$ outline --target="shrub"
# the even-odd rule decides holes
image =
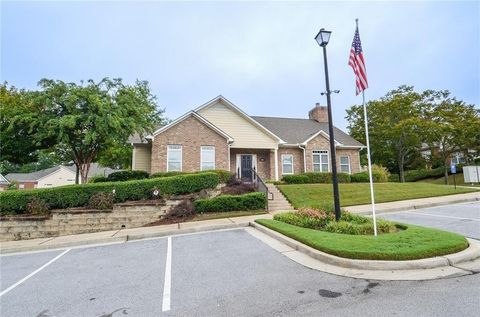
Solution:
[[[50,211],[49,205],[44,201],[36,197],[33,197],[29,203],[27,204],[26,209],[27,213],[35,215],[45,215],[49,214],[49,209]]]
[[[351,182],[361,183],[365,182],[369,182],[369,177],[368,172],[358,172],[360,173],[356,173],[352,175],[351,176]]]
[[[325,211],[312,208],[302,208],[298,210],[299,211],[276,214],[273,219],[284,222],[289,224],[312,229],[321,229],[330,221],[335,219],[333,214]]]
[[[94,193],[101,192],[112,192],[115,188],[115,194],[114,203],[122,202],[130,200],[140,200],[149,199],[153,188],[159,189],[162,195],[176,195],[197,192],[203,189],[214,188],[218,185],[218,176],[214,173],[200,173],[202,174],[182,175],[164,178],[124,181],[126,182],[112,182],[88,184],[63,186],[54,188],[19,191],[8,191],[0,193],[0,211],[2,214],[7,213],[24,213],[27,205],[34,196],[43,200],[52,208],[64,208],[86,206],[90,198]]]
[[[351,175],[347,173],[338,173],[337,176],[338,182],[341,183],[350,183],[351,181]]]
[[[404,177],[405,175],[405,181],[408,182],[413,182],[429,178],[439,178],[443,176],[444,176],[444,167],[437,167],[439,168],[431,169],[421,169],[406,171]],[[463,170],[461,165],[457,165],[457,173],[462,173]],[[448,168],[448,172],[450,175],[450,171]]]
[[[88,205],[89,208],[94,209],[104,210],[113,208],[114,200],[114,194],[111,192],[97,192],[92,195],[89,200]]]
[[[241,183],[234,185],[229,185],[225,187],[222,188],[222,194],[233,195],[241,195],[246,193],[255,192],[255,187],[251,184]]]
[[[231,177],[235,178],[233,173],[223,170],[205,170],[207,171],[191,172],[183,172],[177,171],[165,172],[161,172],[155,173],[150,176],[150,178],[154,178],[169,177],[173,176],[190,174],[209,173],[215,173],[218,175],[219,179],[219,183],[227,183],[233,178]]]
[[[183,172],[177,171],[173,171],[171,172],[161,172],[155,173],[150,175],[150,178],[155,178],[168,177],[180,175],[186,174]]]
[[[294,212],[281,213],[274,215],[273,219],[279,221],[289,224],[305,228],[343,234],[362,235],[370,235],[374,233],[373,222],[370,218],[363,216],[353,214],[343,211],[340,221],[335,221],[335,217],[333,211],[329,210],[322,210],[311,208],[304,208]],[[380,219],[377,222],[377,231],[380,233],[384,233],[395,232],[396,230],[394,223]]]
[[[255,192],[242,195],[223,195],[210,199],[203,199],[194,201],[195,208],[199,213],[210,212],[240,211],[247,210],[256,210],[265,209],[267,203],[265,194],[260,192]]]
[[[168,212],[164,217],[163,219],[181,219],[190,218],[196,214],[195,207],[191,200],[187,199],[186,199],[184,200],[183,200],[177,205],[171,208]]]
[[[330,173],[310,172],[294,175],[287,175],[282,177],[282,181],[288,184],[292,184],[323,183],[332,183],[332,174]],[[346,173],[337,173],[337,178],[340,183],[350,183],[350,175]]]
[[[282,177],[282,181],[288,184],[304,184],[309,183],[309,177],[305,175],[300,174],[298,175],[286,175]]]
[[[372,166],[372,175],[375,182],[387,182],[389,181],[390,173],[387,168],[374,164]]]
[[[96,177],[92,177],[89,181],[89,183],[98,183],[107,182],[110,180],[106,177],[102,176],[94,176]]]
[[[112,182],[134,180],[144,179],[149,177],[149,173],[148,173],[144,171],[136,170],[132,170],[134,171],[122,171],[114,172],[108,175],[107,179]]]
[[[359,172],[361,173],[356,173],[352,175],[351,176],[351,182],[363,183],[364,182],[369,182],[369,176],[368,172]],[[379,172],[372,169],[372,174],[373,182],[388,182],[389,178],[390,177],[382,172]]]

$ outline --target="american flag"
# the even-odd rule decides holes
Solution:
[[[348,65],[352,67],[355,75],[356,87],[356,95],[368,88],[368,84],[365,65],[359,33],[357,25],[356,29],[351,49],[350,54]]]

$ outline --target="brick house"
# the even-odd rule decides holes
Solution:
[[[221,169],[233,171],[238,177],[252,179],[252,168],[264,179],[279,179],[285,175],[307,172],[331,172],[327,108],[317,104],[308,114],[308,119],[281,118],[273,117],[249,116],[223,96],[219,96],[194,110],[190,111],[167,125],[160,127],[152,134],[142,138],[137,135],[129,139],[133,147],[132,169],[146,171],[150,173],[173,171],[195,171],[211,169]],[[355,173],[360,171],[359,151],[365,146],[339,129],[335,128],[335,138],[338,172]]]

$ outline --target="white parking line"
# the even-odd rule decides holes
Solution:
[[[16,283],[12,285],[0,293],[0,297],[6,294],[13,289],[19,285],[23,283],[30,278],[57,260],[71,250],[72,249],[68,249],[63,252],[45,264],[27,276],[20,280]]]
[[[171,272],[172,250],[172,238],[173,237],[169,236],[167,242],[166,266],[165,268],[164,289],[163,296],[162,311],[169,311],[170,309],[171,286]]]

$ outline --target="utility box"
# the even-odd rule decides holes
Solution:
[[[480,176],[479,174],[480,170],[480,166],[464,166],[463,168],[464,182],[467,183],[480,183]]]

